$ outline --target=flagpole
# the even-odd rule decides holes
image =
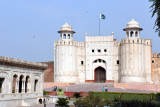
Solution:
[[[99,36],[100,36],[100,18],[101,16],[99,18]],[[100,14],[101,15],[101,14]]]

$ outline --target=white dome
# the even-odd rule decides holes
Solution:
[[[129,22],[128,21],[127,28],[139,28],[139,23],[133,19]]]
[[[61,30],[72,31],[72,27],[66,22],[61,28]]]
[[[60,31],[58,31],[58,33],[65,32],[70,32],[75,33],[72,29],[72,28],[67,22],[63,25],[62,26]]]

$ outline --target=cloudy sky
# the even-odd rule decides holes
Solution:
[[[148,38],[152,39],[152,51],[159,53],[160,51],[160,39],[157,34],[153,28],[154,26],[154,22],[156,17],[152,18],[151,17],[150,7],[152,3],[149,2],[149,0],[0,0],[0,56],[4,56],[33,61],[39,62],[44,61],[50,61],[54,60],[53,57],[54,54],[53,49],[53,45],[54,41],[59,40],[59,35],[57,32],[65,22],[68,22],[76,33],[74,36],[74,40],[79,41],[84,41],[85,33],[86,31],[89,36],[98,36],[99,13],[103,13],[106,17],[106,20],[101,20],[101,36],[107,36],[111,35],[111,32],[114,32],[114,39],[120,40],[125,37],[125,33],[123,30],[128,22],[133,18],[138,21],[140,25],[143,29],[141,32],[141,38]]]

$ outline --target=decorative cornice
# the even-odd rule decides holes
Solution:
[[[2,56],[0,56],[0,65],[6,65],[20,67],[25,68],[38,69],[42,69],[43,70],[47,68],[49,66],[47,64],[35,62],[32,62],[19,59],[6,57]]]

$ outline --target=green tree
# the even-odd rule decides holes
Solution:
[[[154,29],[156,27],[155,33],[156,32],[158,32],[159,38],[160,36],[160,0],[149,0],[149,2],[153,2],[153,3],[150,8],[151,8],[152,13],[152,17],[155,16],[156,13],[157,17],[156,19]]]
[[[66,98],[58,98],[58,100],[56,106],[65,107],[69,107],[69,104],[68,106],[69,102],[69,100],[68,102]]]

